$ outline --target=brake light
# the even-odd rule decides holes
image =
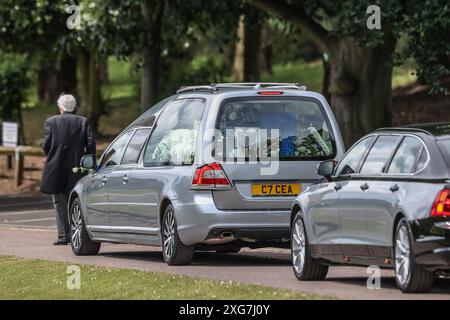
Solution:
[[[267,95],[271,96],[276,95],[281,95],[285,92],[281,91],[260,91],[256,93],[259,95]]]
[[[450,189],[444,189],[439,192],[436,198],[431,211],[431,216],[438,217],[446,216],[450,216]]]
[[[192,182],[192,186],[198,188],[223,188],[230,187],[231,185],[220,163],[214,163],[205,165],[196,169]]]

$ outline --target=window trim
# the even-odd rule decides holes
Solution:
[[[119,164],[108,166],[101,166],[101,164],[105,155],[108,153],[116,141],[118,140],[124,135],[130,132],[135,131],[135,128],[130,128],[132,129],[128,129],[122,132],[109,144],[108,148],[104,151],[99,160],[100,168],[101,169],[107,168],[108,167],[112,167],[116,166],[121,165],[123,154],[121,156]],[[132,133],[129,139],[126,144],[125,149],[127,148],[129,143],[134,135],[134,133]]]
[[[153,127],[136,127],[138,128],[133,128],[134,131],[128,142],[122,155],[120,161],[120,166],[124,166],[137,165],[139,162],[140,156],[148,139],[151,134],[152,130]],[[123,163],[124,157],[127,150],[133,138],[139,130],[149,130],[148,135],[144,141],[144,142],[139,151],[138,156],[135,162],[131,163]]]
[[[411,134],[405,133],[374,133],[363,137],[354,144],[346,153],[341,160],[342,161],[345,157],[353,148],[358,143],[364,139],[372,136],[376,137],[372,143],[363,156],[363,160],[359,165],[358,171],[352,174],[340,175],[339,176],[335,175],[332,177],[335,179],[348,179],[354,177],[394,177],[399,176],[410,177],[415,176],[421,173],[428,168],[428,166],[431,161],[431,157],[426,142],[419,136]],[[405,137],[412,137],[417,139],[421,142],[423,147],[427,154],[427,160],[424,165],[422,169],[417,170],[413,173],[394,173],[396,174],[386,172],[367,174],[360,172],[363,164],[365,162],[368,155],[373,146],[378,139],[381,135],[400,136],[401,138],[399,143],[396,147],[394,152],[388,160],[390,160],[384,171],[388,170],[391,163],[392,159],[401,143]],[[337,168],[340,163],[335,167]]]
[[[200,121],[202,124],[205,115],[205,111],[207,108],[207,100],[202,97],[178,97],[170,101],[159,111],[157,116],[154,122],[149,135],[146,140],[144,148],[142,149],[138,159],[138,163],[142,163],[142,167],[147,168],[159,168],[176,167],[191,166],[195,164],[195,159],[199,137],[198,133],[194,145],[194,160],[192,164],[180,164],[182,165],[171,164],[167,165],[159,164],[152,165],[146,164],[144,159],[146,151],[148,147],[149,141],[152,137],[157,127],[161,117],[168,105],[174,102],[181,100],[202,100],[204,107]]]
[[[350,177],[354,175],[359,174],[359,172],[369,152],[374,144],[377,140],[379,135],[375,134],[370,134],[363,137],[353,144],[351,148],[343,155],[341,159],[336,166],[336,168],[333,177],[337,178],[340,177]],[[360,143],[364,140],[371,138],[372,137],[374,137],[373,141],[370,142],[367,148],[364,152],[357,165],[356,172],[349,174],[347,174],[337,175],[337,168],[338,168],[340,164],[351,151]]]
[[[402,138],[400,143],[397,147],[397,148],[393,154],[385,170],[386,171],[381,174],[384,176],[414,176],[424,171],[428,166],[431,159],[430,153],[424,140],[420,137],[415,135],[409,134],[401,134]],[[400,146],[401,142],[403,142],[406,137],[409,137],[417,139],[422,145],[422,147],[419,153],[414,165],[414,169],[415,171],[411,173],[391,173],[387,172],[395,155],[397,151]],[[419,170],[417,170],[417,166],[421,153],[424,149],[427,155],[427,159],[425,162],[424,167]]]

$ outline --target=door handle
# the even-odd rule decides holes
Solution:
[[[334,188],[337,192],[338,191],[342,188],[342,185],[340,184],[335,184]]]
[[[391,186],[390,189],[392,192],[395,192],[399,190],[399,186],[396,184],[395,184]]]
[[[360,186],[361,190],[365,191],[365,190],[369,189],[369,185],[366,183]]]
[[[102,185],[105,185],[107,182],[108,178],[106,176],[102,176],[101,183],[102,181]]]
[[[123,184],[127,184],[127,183],[129,179],[130,178],[126,175],[124,175],[122,181],[123,179]]]

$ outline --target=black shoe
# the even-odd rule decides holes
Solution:
[[[56,245],[67,245],[68,243],[69,242],[65,239],[58,239],[54,241],[53,244]]]

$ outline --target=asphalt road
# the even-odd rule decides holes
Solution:
[[[321,294],[343,299],[450,299],[450,279],[438,279],[431,293],[406,295],[396,289],[392,270],[382,270],[381,289],[368,289],[366,285],[368,275],[365,268],[345,267],[332,267],[326,280],[321,282],[300,282],[295,279],[291,269],[288,250],[274,249],[245,250],[237,254],[198,253],[191,266],[171,267],[163,262],[160,249],[150,247],[129,245],[103,244],[99,256],[77,257],[71,251],[69,246],[53,246],[52,242],[56,236],[54,214],[50,197],[45,197],[38,195],[0,196],[0,255],[12,255],[25,258],[36,258],[69,262],[76,264],[90,264],[102,266],[128,268],[148,271],[165,272],[225,281],[238,281],[294,290],[307,293]]]

